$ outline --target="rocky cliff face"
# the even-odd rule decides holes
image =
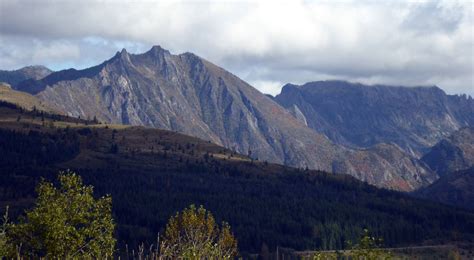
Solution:
[[[369,147],[379,143],[394,143],[410,154],[419,157],[440,140],[462,127],[474,125],[474,101],[471,97],[446,95],[442,90],[436,87],[397,87],[377,85],[369,86],[341,81],[321,81],[308,83],[301,86],[287,84],[275,99],[278,103],[287,108],[293,110],[295,106],[302,112],[309,126],[319,132],[323,133],[336,143],[352,147]]]
[[[307,127],[307,117],[302,109],[296,107],[290,112],[234,75],[211,63],[191,53],[173,55],[156,45],[146,53],[137,55],[130,54],[123,50],[107,61],[97,66],[83,70],[67,70],[54,73],[40,80],[22,82],[17,88],[32,93],[58,110],[66,112],[70,115],[84,118],[96,116],[99,120],[107,122],[150,126],[176,131],[205,139],[259,159],[299,167],[305,167],[351,174],[378,186],[404,190],[410,190],[431,183],[432,172],[419,163],[411,160],[396,147],[388,144],[385,149],[375,149],[352,150],[335,144],[326,137]],[[397,163],[392,165],[388,159],[391,155]]]
[[[352,175],[361,180],[374,184],[382,184],[386,188],[404,191],[411,191],[428,185],[438,179],[437,175],[427,167],[425,163],[404,152],[399,146],[392,144],[381,143],[366,149],[354,150],[345,154],[346,159],[343,163],[337,162],[333,162],[333,172],[347,173]]]

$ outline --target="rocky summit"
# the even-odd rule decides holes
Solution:
[[[31,93],[57,110],[81,118],[96,118],[103,122],[150,126],[179,132],[195,136],[232,149],[256,159],[304,168],[317,169],[340,173],[347,173],[379,186],[400,190],[412,190],[430,183],[438,177],[421,162],[406,153],[396,144],[389,144],[353,149],[336,144],[326,137],[327,133],[322,134],[310,128],[315,120],[306,115],[307,110],[302,106],[286,109],[239,78],[206,60],[191,53],[174,55],[159,46],[155,46],[144,54],[131,54],[123,50],[110,59],[97,66],[82,70],[69,69],[53,73],[39,80],[29,80],[19,83],[15,88]]]
[[[42,66],[28,66],[17,70],[10,70],[12,71],[4,70],[0,70],[0,81],[8,84],[16,88],[17,84],[24,81],[29,79],[38,80],[43,78],[54,72],[46,67]]]

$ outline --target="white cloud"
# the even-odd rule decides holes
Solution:
[[[66,42],[59,41],[55,41],[46,45],[42,42],[37,42],[32,54],[32,62],[37,63],[47,60],[67,60],[76,59],[80,57],[79,47],[66,41]]]
[[[450,93],[466,93],[474,95],[473,5],[471,1],[339,1],[305,1],[301,0],[275,1],[204,0],[194,1],[156,1],[66,0],[62,1],[0,0],[0,54],[4,57],[0,61],[0,68],[7,69],[35,63],[41,63],[57,68],[64,66],[84,67],[96,64],[110,57],[118,50],[124,47],[133,52],[141,52],[156,43],[176,53],[191,51],[227,69],[248,81],[264,92],[273,94],[279,91],[282,82],[303,83],[307,81],[336,78],[373,83],[419,85],[423,84],[438,85]]]
[[[253,86],[261,91],[261,92],[275,96],[280,93],[280,89],[284,83],[283,82],[275,81],[259,80],[255,80],[257,81],[250,81],[249,83]]]

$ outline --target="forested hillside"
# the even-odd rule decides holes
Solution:
[[[238,240],[240,252],[258,252],[264,243],[272,249],[279,246],[297,249],[334,249],[343,248],[348,240],[355,241],[364,228],[368,228],[378,237],[383,237],[387,246],[409,245],[427,243],[442,243],[455,240],[470,241],[474,240],[474,212],[454,208],[423,200],[414,199],[405,194],[376,188],[346,175],[336,175],[324,172],[285,167],[251,159],[224,148],[199,139],[164,130],[103,124],[44,113],[23,111],[10,104],[0,103],[0,194],[1,206],[9,205],[14,216],[33,201],[34,187],[42,177],[53,181],[59,169],[73,169],[83,177],[85,183],[94,185],[96,195],[111,194],[113,199],[113,214],[118,224],[118,248],[124,248],[127,243],[131,248],[142,242],[146,244],[155,242],[158,232],[163,232],[168,217],[191,204],[201,205],[213,212],[218,222],[224,220],[228,221]]]

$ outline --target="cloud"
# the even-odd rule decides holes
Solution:
[[[131,52],[142,52],[156,43],[176,53],[191,51],[227,69],[246,80],[265,93],[277,94],[283,84],[289,82],[300,84],[308,81],[326,79],[343,79],[368,83],[377,83],[403,85],[438,85],[449,93],[466,93],[474,96],[473,3],[469,1],[352,1],[254,0],[144,1],[104,0],[62,1],[0,0],[0,69],[10,69],[34,63],[41,63],[57,69],[72,66],[82,68],[102,62],[124,47]]]
[[[456,30],[460,24],[464,15],[463,13],[458,10],[463,7],[455,2],[450,2],[429,1],[417,3],[404,20],[403,25],[406,29],[415,31],[423,34],[437,32],[452,32]]]

